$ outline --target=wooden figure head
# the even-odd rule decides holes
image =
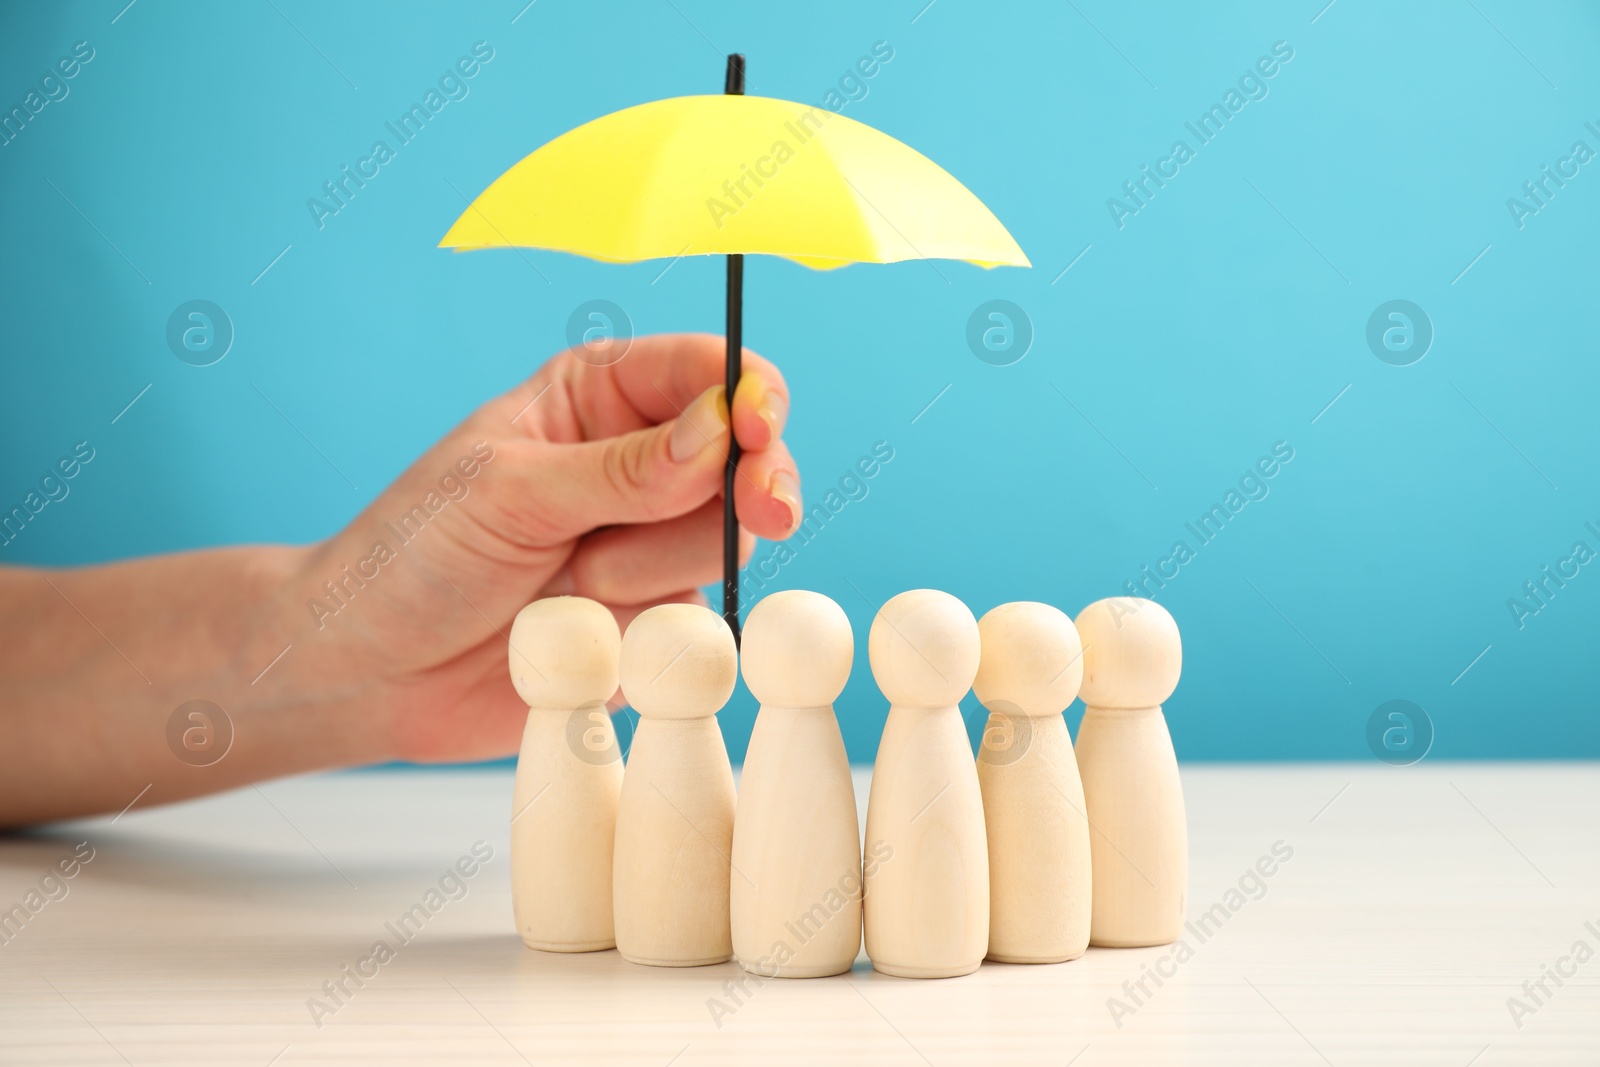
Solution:
[[[837,603],[823,594],[804,590],[774,592],[755,605],[744,624],[740,653],[743,676],[752,694],[764,706],[807,708],[831,705],[842,692],[848,680],[853,661],[853,633],[847,616]]]
[[[869,658],[873,675],[882,693],[896,706],[936,708],[955,706],[969,690],[979,665],[980,641],[977,623],[969,609],[957,598],[940,590],[922,589],[901,593],[882,605],[869,632]]]
[[[621,636],[611,611],[591,599],[565,596],[541,599],[524,607],[515,618],[509,640],[509,668],[514,687],[527,706],[550,709],[572,709],[607,701],[617,692]]]
[[[621,687],[628,702],[642,717],[664,719],[695,719],[716,715],[732,694],[737,676],[737,652],[732,634],[724,620],[706,607],[687,604],[665,604],[648,609],[633,620],[622,639],[620,662]]]
[[[1116,597],[1098,601],[1083,609],[1075,622],[1083,647],[1083,678],[1080,694],[1086,705],[1105,708],[1130,709],[1157,707],[1172,695],[1179,681],[1182,662],[1181,638],[1172,616],[1156,602],[1142,598]]]
[[[988,710],[1034,717],[1060,715],[1077,695],[1083,675],[1082,649],[1077,631],[1071,619],[1055,607],[1037,602],[1012,602],[994,608],[980,620],[981,662],[972,689]]]

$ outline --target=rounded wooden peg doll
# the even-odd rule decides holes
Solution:
[[[632,622],[622,640],[620,670],[622,692],[641,718],[630,752],[619,805],[614,854],[615,929],[618,951],[631,962],[660,966],[698,966],[724,962],[731,957],[729,882],[735,795],[732,771],[716,715],[730,697],[737,678],[737,655],[731,631],[718,615],[698,605],[668,604],[647,609]]]
[[[958,702],[967,694],[979,665],[980,639],[975,618],[957,598],[936,590],[915,590],[895,596],[880,609],[869,634],[869,656],[874,677],[891,706],[878,751],[869,800],[866,844],[864,925],[866,950],[877,970],[904,978],[938,978],[965,975],[977,969],[987,950],[989,931],[989,874],[981,792]]]
[[[859,826],[849,762],[832,705],[848,681],[855,646],[848,618],[836,602],[819,593],[791,589],[769,595],[753,607],[743,628],[741,664],[746,684],[760,704],[740,780],[732,853],[731,919],[735,957],[745,969],[767,977],[804,978],[848,972],[860,949],[862,880]]]
[[[1042,603],[1016,602],[995,607],[980,620],[981,662],[972,688],[990,714],[978,752],[977,771],[983,797],[990,871],[990,936],[987,958],[1007,963],[1056,963],[1078,958],[1089,944],[1092,879],[1089,829],[1081,780],[1063,712],[1076,696],[1082,676],[1082,648],[1072,620],[1056,608]]]
[[[616,693],[621,636],[610,610],[592,600],[559,596],[533,602],[519,612],[510,631],[508,661],[513,686],[529,708],[515,776],[511,831],[513,910],[520,936],[528,947],[549,951],[580,952],[614,947],[612,872],[613,834],[624,773],[606,701]]]
[[[1177,688],[1182,666],[1181,640],[1174,618],[1155,601],[1118,596],[1096,602],[1084,609],[1075,621],[1084,647],[1084,676],[1080,694],[1086,706],[1076,747],[1090,824],[1094,874],[1091,943],[1115,948],[1170,944],[1180,935],[1184,920],[1188,866],[1186,816],[1177,761],[1161,706]]]

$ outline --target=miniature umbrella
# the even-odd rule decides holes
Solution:
[[[563,251],[614,262],[713,254],[727,255],[727,396],[731,399],[741,375],[743,255],[775,254],[820,270],[858,262],[885,263],[932,258],[964,260],[986,267],[1031,265],[1016,242],[982,202],[942,168],[894,138],[832,111],[777,99],[744,95],[744,56],[729,56],[725,94],[666,99],[614,112],[570,131],[526,156],[479,195],[439,243],[456,251],[514,246]],[[731,441],[724,482],[724,617],[738,638],[738,529],[733,500],[739,445]]]

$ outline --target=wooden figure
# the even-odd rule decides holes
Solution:
[[[717,614],[697,605],[669,604],[651,608],[636,617],[622,639],[620,673],[622,692],[641,718],[629,755],[618,812],[614,857],[615,928],[618,951],[630,962],[659,966],[698,966],[726,962],[732,955],[729,912],[730,853],[736,799],[731,767],[716,715],[730,697],[736,681],[737,655],[731,631]]]
[[[1166,610],[1151,600],[1118,596],[1088,605],[1075,621],[1084,649],[1081,695],[1086,705],[1078,736],[1077,753],[1091,831],[1093,874],[1091,945],[1114,947],[1153,946],[1176,941],[1184,922],[1188,867],[1185,805],[1174,750],[1161,706],[1175,690],[1181,671],[1181,639],[1175,622]]]
[[[1077,695],[1083,671],[1081,645],[1070,617],[1043,603],[1017,602],[995,607],[980,620],[981,661],[972,689],[990,714],[978,752],[977,771],[983,799],[990,873],[990,929],[987,959],[1024,964],[1057,963],[1078,958],[1089,945],[1092,883],[1090,839],[1083,788],[1063,712]]]
[[[615,946],[612,907],[613,836],[624,769],[606,703],[616,692],[621,638],[611,611],[589,599],[561,596],[530,603],[515,617],[509,641],[509,666],[513,685],[529,709],[516,769],[511,828],[511,872],[514,916],[522,941],[531,948],[561,952],[586,952]]]
[[[979,665],[980,633],[971,612],[957,598],[936,590],[913,590],[894,597],[879,610],[869,634],[869,656],[874,679],[891,704],[876,759],[867,813],[864,918],[865,946],[875,968],[890,975],[913,978],[953,977],[976,971],[987,951],[989,928],[989,874],[981,795],[971,747],[957,702],[968,692]]]
[[[833,706],[848,680],[853,658],[853,636],[847,616],[833,600],[816,592],[793,590],[774,593],[758,603],[746,619],[740,652],[743,678],[760,705],[740,779],[732,849],[731,919],[734,956],[745,969],[766,977],[807,978],[848,972],[860,949],[862,878],[859,826],[849,763]]]

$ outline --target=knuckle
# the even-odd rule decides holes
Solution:
[[[641,496],[647,487],[646,466],[642,452],[633,438],[611,438],[603,450],[601,458],[602,472],[606,486],[615,496],[626,499]]]

